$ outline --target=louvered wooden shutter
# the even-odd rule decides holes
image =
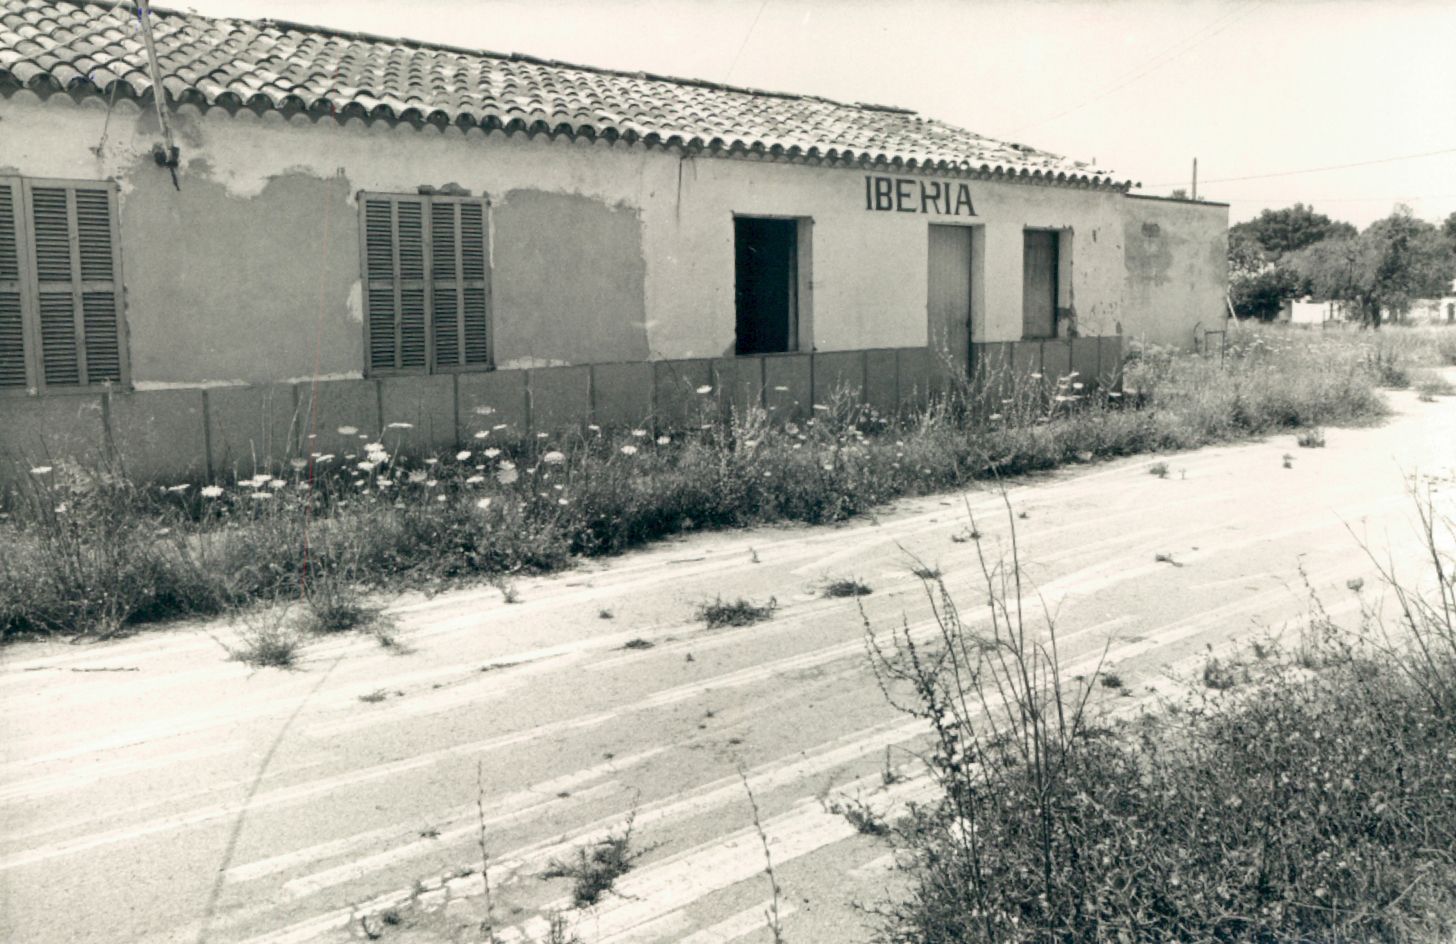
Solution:
[[[373,194],[364,200],[364,225],[368,360],[372,372],[428,370],[428,340],[425,210],[425,199]]]
[[[365,281],[367,363],[371,374],[459,369],[489,365],[488,270],[486,255],[484,202],[454,197],[366,194],[362,196],[363,264]]]
[[[29,216],[39,344],[39,378],[46,387],[84,386],[124,381],[124,369],[119,249],[116,236],[115,192],[112,186],[25,181]]]
[[[18,179],[0,177],[0,389],[24,389],[29,385],[21,279],[20,235],[23,230],[20,223],[21,192]]]
[[[435,366],[444,369],[489,365],[488,319],[486,310],[487,288],[487,268],[485,261],[484,206],[480,200],[437,196],[431,198],[431,264]]]

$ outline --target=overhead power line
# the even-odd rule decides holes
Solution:
[[[725,82],[730,79],[762,15],[768,4],[769,0],[762,1],[730,65],[725,77]]]
[[[1334,165],[1234,177],[1205,180],[1203,184],[1224,183],[1309,174],[1425,158],[1447,154],[1456,154],[1456,147],[1426,152]],[[1186,181],[1172,181],[1146,185],[1153,188],[1180,185]]]
[[[1130,85],[1166,64],[1179,55],[1191,50],[1226,30],[1268,0],[1255,0],[1245,7],[1226,12],[1196,31],[1156,54],[1136,70],[1114,80],[1112,84],[1084,100],[1050,116],[1016,128],[1014,134],[1018,136],[1025,130],[1037,127],[1082,109]]]

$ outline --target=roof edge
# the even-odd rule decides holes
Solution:
[[[1128,193],[1124,195],[1132,199],[1148,200],[1155,201],[1228,208],[1231,204],[1224,202],[1163,195]]]
[[[670,75],[639,70],[618,69],[546,58],[532,54],[515,52],[507,53],[409,37],[391,36],[289,20],[264,17],[255,19],[233,16],[208,16],[168,6],[148,4],[152,13],[165,16],[194,17],[219,22],[229,21],[338,38],[512,61],[624,78],[633,78],[754,96],[820,102],[840,107],[918,116],[918,111],[897,106],[860,102],[847,102],[822,96],[728,84],[700,78]],[[52,0],[80,7],[101,7],[110,11],[122,6],[135,13],[139,6],[138,0]]]
[[[218,108],[233,116],[242,110],[260,114],[271,111],[286,117],[302,116],[315,123],[329,118],[339,125],[356,118],[370,124],[407,125],[423,132],[424,128],[499,131],[509,136],[523,134],[530,138],[602,141],[680,152],[686,156],[705,154],[715,157],[911,174],[943,174],[968,178],[1129,194],[1133,181],[1118,181],[1107,175],[1079,174],[1001,164],[905,159],[846,148],[764,146],[716,137],[712,139],[596,128],[588,124],[552,123],[542,118],[519,117],[506,122],[490,115],[483,122],[467,111],[445,121],[433,121],[423,115],[411,118],[395,115],[384,105],[369,112],[355,104],[336,111],[316,109],[276,107],[265,95],[244,101],[235,95],[230,103],[191,95],[178,100],[169,93],[166,100],[174,106],[188,104],[205,111]],[[85,98],[100,98],[113,104],[118,96],[146,108],[154,103],[153,89],[137,90],[122,80],[103,89],[91,82],[74,83],[67,90],[56,83],[21,83],[7,70],[0,66],[0,99],[25,90],[45,99],[59,94],[76,101]],[[443,109],[429,113],[447,117]]]

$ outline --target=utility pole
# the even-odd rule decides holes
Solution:
[[[1191,199],[1195,201],[1198,199],[1198,159],[1194,157],[1192,163],[1192,174]]]

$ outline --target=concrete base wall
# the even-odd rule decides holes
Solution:
[[[385,438],[390,448],[417,454],[443,454],[486,433],[500,440],[597,424],[608,428],[690,429],[731,410],[766,409],[778,421],[805,417],[833,396],[853,396],[885,412],[921,402],[948,386],[927,347],[754,357],[622,363],[433,376],[0,399],[0,482],[35,465],[69,459],[90,466],[106,458],[118,459],[128,474],[141,481],[224,480],[249,476],[305,454],[358,452],[363,442]],[[1048,377],[1076,370],[1084,383],[1115,386],[1123,352],[1121,337],[973,344],[972,371],[1044,372]]]

